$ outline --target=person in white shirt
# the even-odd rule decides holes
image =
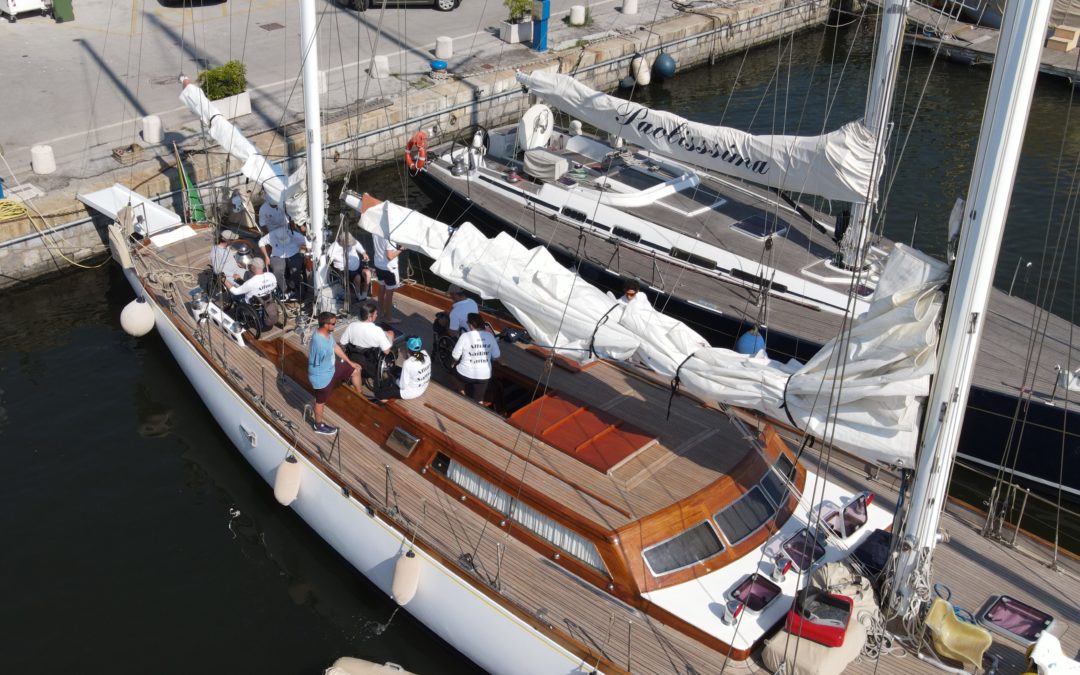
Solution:
[[[479,309],[476,302],[466,296],[464,290],[456,285],[451,285],[447,291],[453,301],[454,301],[449,313],[449,334],[456,339],[467,326],[467,319],[470,314],[479,313]]]
[[[220,241],[211,248],[209,255],[209,263],[215,279],[224,278],[230,280],[239,280],[243,275],[244,270],[236,260],[237,259],[231,245],[237,240],[238,236],[233,230],[222,230],[220,234]]]
[[[640,299],[648,302],[647,295],[641,291],[638,281],[632,279],[625,281],[623,288],[623,294],[617,301],[623,304],[628,304],[636,300]]]
[[[378,378],[379,373],[378,366],[380,357],[391,354],[394,331],[385,330],[375,323],[378,313],[375,303],[369,300],[362,305],[359,312],[359,320],[350,324],[340,338],[339,343],[350,358],[360,363],[365,375],[374,379]]]
[[[424,349],[421,337],[409,335],[400,351],[402,358],[402,366],[395,368],[397,381],[389,380],[381,391],[376,392],[376,396],[383,401],[395,398],[406,400],[418,398],[426,391],[432,375],[431,359]]]
[[[264,261],[277,279],[278,288],[284,297],[289,293],[298,293],[302,282],[303,260],[301,252],[306,250],[306,237],[287,226],[274,228],[266,235],[259,239],[258,244],[262,252]]]
[[[253,259],[249,266],[252,275],[241,284],[236,284],[226,277],[225,282],[231,294],[235,297],[241,297],[246,303],[255,298],[260,298],[270,295],[277,287],[277,280],[272,273],[265,271],[264,261],[260,259]]]
[[[259,208],[258,219],[258,223],[262,231],[268,233],[278,228],[287,226],[288,222],[288,218],[284,209],[268,197]]]
[[[373,250],[375,274],[380,283],[379,302],[379,312],[388,323],[393,323],[393,293],[400,284],[399,260],[402,250],[389,240],[377,234],[373,234]]]
[[[501,354],[496,338],[487,330],[480,314],[474,313],[467,317],[467,330],[461,334],[452,352],[452,356],[456,362],[455,371],[461,387],[461,393],[484,405],[490,405],[484,401],[487,386],[492,374],[494,361],[499,358]]]
[[[367,267],[370,258],[361,244],[348,232],[342,231],[337,240],[329,249],[328,254],[332,267],[343,275],[347,265],[348,272],[347,277],[352,283],[356,299],[361,302],[367,298],[367,290],[370,280],[370,271]]]

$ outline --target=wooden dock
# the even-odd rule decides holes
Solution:
[[[909,23],[919,28],[918,32],[908,32],[907,43],[917,47],[933,50],[940,50],[940,55],[949,60],[972,65],[989,64],[993,62],[999,40],[999,30],[958,21],[940,11],[915,1],[911,6],[908,17]],[[1080,78],[1080,50],[1076,49],[1065,52],[1044,47],[1041,59],[1041,73],[1067,79],[1071,84]],[[882,4],[881,0],[867,0],[870,4],[880,8]]]

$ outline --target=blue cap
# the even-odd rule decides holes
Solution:
[[[407,349],[412,352],[416,352],[421,351],[423,347],[423,343],[421,338],[417,336],[412,336],[407,339],[406,344]]]

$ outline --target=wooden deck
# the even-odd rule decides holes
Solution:
[[[167,276],[201,270],[210,241],[205,235],[174,244],[159,255],[148,250],[135,257],[141,270],[158,272],[154,291],[165,306],[172,308],[181,327],[195,336],[237,392],[311,456],[323,457],[327,473],[344,483],[354,495],[406,530],[417,529],[418,543],[437,554],[490,593],[501,598],[537,625],[549,626],[557,638],[578,643],[588,665],[600,663],[604,672],[667,673],[765,673],[753,659],[740,663],[633,608],[571,574],[471,510],[357,430],[328,408],[327,421],[342,428],[337,440],[315,435],[303,414],[313,398],[298,383],[278,376],[276,365],[251,346],[241,347],[215,328],[197,328],[185,307],[187,287],[168,288]],[[625,522],[629,513],[673,499],[694,486],[678,484],[688,475],[722,471],[730,460],[715,456],[713,439],[673,455],[663,466],[651,466],[649,479],[635,485],[624,477],[605,477],[546,445],[518,437],[490,414],[435,381],[424,396],[408,403],[409,411],[446,425],[454,437],[509,465],[531,484],[541,485],[586,510],[597,521]],[[991,593],[1007,593],[1051,612],[1065,625],[1080,621],[1075,599],[1080,597],[1080,583],[1076,575],[1042,569],[1013,552],[981,538],[962,520],[948,515],[944,525],[954,535],[936,559],[937,579],[950,586],[958,603],[973,610]],[[661,408],[650,393],[641,398],[627,393],[627,387],[640,384],[617,368],[608,367],[599,384],[612,405],[642,406],[641,425],[656,427],[656,432],[672,450],[697,437],[714,413],[677,401],[680,431],[662,430]],[[861,659],[847,671],[857,673],[937,673],[911,655],[901,658],[886,654],[878,660]],[[432,308],[400,296],[396,301],[407,327],[428,339]],[[998,672],[1018,672],[1023,649],[996,638],[994,650],[1005,657],[1009,665]],[[855,471],[833,463],[829,474],[860,489],[867,481]],[[507,349],[516,366],[540,368],[543,362],[531,355]],[[1068,652],[1080,649],[1080,629],[1071,628],[1063,638]],[[875,484],[872,488],[885,500],[896,499],[891,485]],[[575,376],[555,368],[551,380],[573,382]],[[594,497],[566,486],[580,482]],[[497,445],[483,439],[500,434]],[[288,332],[287,340],[299,340],[298,333]]]

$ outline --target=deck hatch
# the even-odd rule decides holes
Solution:
[[[550,445],[599,471],[607,473],[619,466],[636,453],[655,442],[654,437],[627,424],[623,420],[570,399],[556,392],[541,397],[516,411],[509,419],[514,426],[543,440]]]
[[[786,234],[788,230],[788,224],[774,216],[756,215],[752,215],[732,225],[732,228],[744,233],[755,238],[763,240],[773,235],[782,236]]]

